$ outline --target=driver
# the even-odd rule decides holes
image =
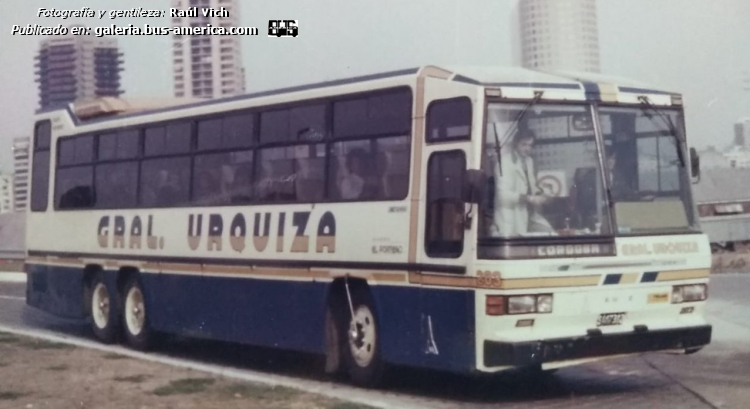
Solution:
[[[500,166],[495,166],[493,170],[496,183],[496,205],[490,234],[494,236],[509,237],[526,235],[530,233],[553,233],[554,230],[550,224],[539,212],[540,207],[548,201],[549,197],[537,185],[534,162],[531,153],[537,137],[529,130],[519,130],[513,140],[511,148],[501,154]]]

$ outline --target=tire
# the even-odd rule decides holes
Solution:
[[[139,350],[144,351],[149,349],[153,341],[153,336],[149,324],[148,309],[145,301],[145,297],[142,284],[138,275],[133,275],[128,280],[125,287],[122,304],[122,309],[123,327],[127,344],[133,348]]]
[[[352,290],[352,300],[354,311],[354,317],[348,310],[347,319],[347,325],[343,326],[347,331],[346,343],[343,347],[346,367],[350,377],[354,384],[364,387],[376,387],[381,383],[384,371],[384,364],[381,358],[381,339],[373,302],[369,292],[362,290]]]
[[[113,297],[113,293],[104,281],[104,274],[99,271],[94,277],[91,283],[89,302],[89,309],[91,317],[91,323],[93,332],[97,339],[103,343],[107,344],[112,343],[117,339],[119,328],[117,303]]]
[[[324,329],[325,333],[325,357],[324,370],[325,374],[335,376],[339,374],[341,370],[342,352],[342,345],[345,345],[345,333],[342,329],[343,320],[334,313],[333,309],[329,306],[326,310],[325,325]]]

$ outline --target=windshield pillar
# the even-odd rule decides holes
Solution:
[[[592,103],[589,107],[593,121],[593,125],[597,149],[597,158],[599,163],[600,175],[602,179],[604,187],[604,200],[609,211],[609,222],[611,226],[615,226],[614,212],[612,212],[613,204],[610,183],[612,179],[612,172],[605,148],[605,143],[602,132],[602,128],[597,105]]]

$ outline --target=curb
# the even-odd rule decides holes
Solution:
[[[0,282],[5,282],[24,283],[27,281],[27,277],[26,273],[8,272],[0,272]]]

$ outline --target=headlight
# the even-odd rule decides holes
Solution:
[[[674,286],[673,289],[671,302],[674,304],[683,302],[682,287],[680,286]]]
[[[536,297],[532,295],[528,295],[524,296],[512,296],[508,298],[508,314],[517,314],[532,313],[536,311]]]
[[[673,286],[672,295],[672,303],[674,304],[688,302],[702,301],[707,299],[707,284],[692,284],[690,285],[685,285]]]
[[[538,295],[537,298],[537,312],[542,313],[552,313],[553,299],[552,295]]]
[[[492,316],[511,314],[546,313],[551,313],[553,308],[553,295],[549,294],[541,295],[517,295],[512,296],[490,295],[486,296],[486,314]]]
[[[683,287],[683,302],[700,301],[704,301],[707,297],[707,286],[703,284],[697,284],[695,285],[688,285]]]

